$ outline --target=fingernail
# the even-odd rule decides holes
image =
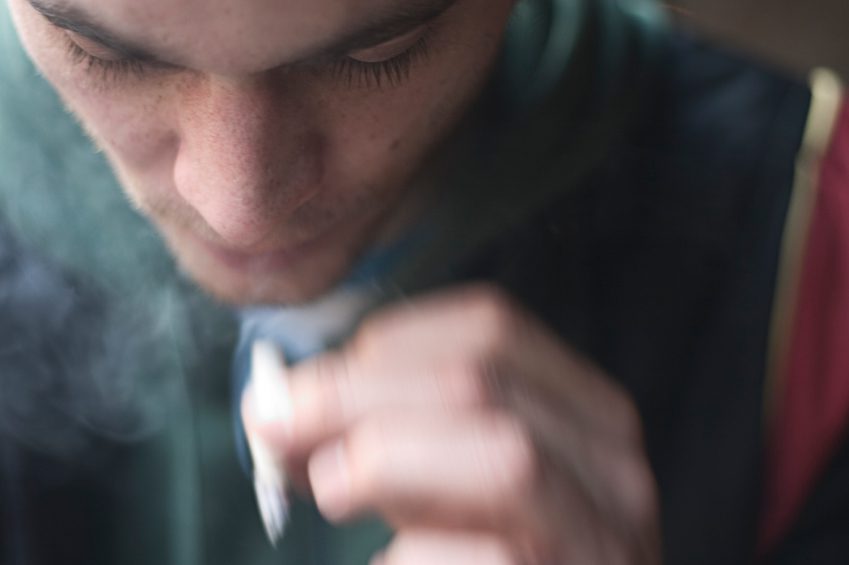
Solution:
[[[317,505],[324,516],[331,521],[343,520],[350,512],[350,478],[343,444],[339,442],[334,445],[318,450],[309,461],[309,475]]]

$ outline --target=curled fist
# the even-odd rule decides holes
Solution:
[[[644,449],[639,416],[631,400],[616,384],[570,349],[540,323],[496,289],[476,286],[445,292],[387,309],[369,318],[346,347],[297,365],[289,373],[293,415],[286,423],[252,418],[250,398],[242,404],[246,423],[272,446],[298,485],[311,490],[323,515],[333,522],[344,522],[366,513],[377,513],[397,531],[393,543],[372,562],[390,565],[514,565],[658,565],[662,563],[656,486]]]

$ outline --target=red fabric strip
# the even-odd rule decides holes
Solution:
[[[830,457],[844,438],[849,422],[849,104],[844,104],[838,119],[831,146],[822,164],[820,183],[804,257],[800,283],[783,378],[784,386],[766,455],[764,504],[759,541],[759,554],[765,555],[787,531],[828,464]]]

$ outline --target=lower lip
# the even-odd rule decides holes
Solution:
[[[235,251],[219,246],[201,238],[202,246],[218,261],[229,269],[254,273],[268,273],[291,269],[313,252],[323,238],[316,238],[307,242],[288,249],[283,249],[275,251],[254,254]]]

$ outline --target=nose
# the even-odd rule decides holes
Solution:
[[[178,193],[203,219],[222,241],[234,247],[245,249],[261,246],[298,207],[314,195],[320,183],[322,155],[320,137],[311,127],[309,117],[290,90],[273,77],[254,78],[235,81],[207,77],[184,89],[179,99],[180,144],[174,168],[174,180]]]

